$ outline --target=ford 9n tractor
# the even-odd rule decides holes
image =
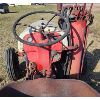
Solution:
[[[22,71],[19,66],[20,66],[18,59],[20,56],[24,58],[25,59],[25,63],[24,67],[25,67],[24,73],[25,73],[26,80],[31,80],[39,78],[49,78],[58,79],[75,78],[79,79],[82,73],[84,57],[85,55],[86,46],[88,33],[88,27],[93,21],[93,15],[91,14],[92,4],[91,5],[89,10],[86,9],[86,4],[81,5],[77,4],[73,5],[68,5],[62,6],[62,4],[58,4],[57,6],[58,12],[50,11],[34,11],[26,14],[22,16],[17,19],[13,26],[13,33],[14,37],[18,40],[18,51],[17,51],[13,48],[8,48],[6,51],[7,72],[10,79],[16,81],[20,76],[22,72]],[[43,18],[29,25],[25,24],[22,26],[27,26],[27,27],[19,36],[17,31],[17,26],[21,25],[20,21],[25,18],[34,14],[34,15],[39,13],[40,14],[44,14],[44,13],[53,15],[51,19],[48,21]],[[58,16],[58,28],[55,24],[55,23],[51,21]]]
[[[100,94],[85,83],[77,79],[80,79],[83,72],[83,69],[85,69],[84,63],[86,48],[87,43],[88,29],[89,25],[91,25],[93,21],[93,16],[91,13],[91,11],[93,4],[90,5],[90,9],[88,11],[86,4],[74,4],[70,5],[62,4],[57,4],[57,6],[58,12],[50,11],[34,11],[26,14],[22,16],[17,20],[16,21],[13,26],[13,34],[18,41],[18,51],[13,48],[8,48],[6,51],[6,62],[7,66],[6,67],[8,74],[9,78],[14,81],[15,81],[25,76],[25,80],[18,82],[13,82],[0,90],[0,96],[32,96],[63,96],[100,96]],[[29,25],[27,24],[22,24],[22,20],[31,16],[32,20],[36,19],[30,15],[41,14],[39,16],[43,15],[45,13],[48,17],[51,13],[52,16],[48,21],[43,18]],[[28,27],[23,31],[21,33],[17,31],[19,26],[21,29],[20,25]],[[25,64],[20,63],[20,57],[24,59]],[[58,25],[52,21],[56,17],[57,23]]]

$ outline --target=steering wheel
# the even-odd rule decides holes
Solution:
[[[65,37],[69,35],[70,28],[69,17],[65,17],[59,13],[51,11],[33,11],[35,12],[31,12],[24,15],[20,17],[19,17],[18,21],[17,19],[13,26],[13,33],[16,39],[22,43],[25,44],[32,46],[44,47],[45,46],[50,46],[57,43],[58,42],[59,42],[65,38]],[[58,16],[64,20],[66,24],[65,27],[64,34],[58,38],[54,39],[53,41],[49,41],[46,43],[35,43],[29,42],[24,40],[19,37],[17,31],[16,33],[16,28],[18,24],[19,26],[19,22],[26,17],[33,14],[38,14],[36,13],[41,13],[39,14],[45,13],[49,13],[54,15],[46,24],[43,28],[42,26],[42,30],[46,28],[51,20],[56,16]],[[34,27],[30,26],[30,27],[36,29]]]

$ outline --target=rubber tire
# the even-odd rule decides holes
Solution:
[[[9,79],[13,81],[16,81],[18,78],[18,64],[19,66],[18,55],[16,53],[14,48],[8,48],[5,53],[6,67]]]

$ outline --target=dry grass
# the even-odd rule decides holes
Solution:
[[[12,26],[15,20],[20,16],[28,12],[39,10],[51,10],[56,11],[56,6],[54,5],[49,5],[45,6],[22,6],[10,7],[10,11],[13,13],[4,14],[0,14],[0,87],[4,86],[5,85],[10,82],[12,82],[8,79],[5,67],[4,52],[7,47],[12,47],[17,48],[17,42],[14,38],[12,34]],[[94,41],[92,45],[90,45],[88,49],[86,55],[87,53],[87,61],[88,59],[87,63],[88,67],[87,72],[86,74],[87,78],[85,81],[89,83],[89,84],[100,92],[100,22],[99,24],[100,20],[100,4],[95,4],[94,9],[93,7],[94,21],[93,25],[90,26],[90,29],[88,39],[88,43],[89,45],[91,41]],[[34,19],[40,18],[42,16],[38,16]],[[25,21],[27,22],[30,20]],[[49,16],[46,17],[49,18]],[[30,19],[32,19],[31,17]]]

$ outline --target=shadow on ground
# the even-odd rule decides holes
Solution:
[[[2,80],[4,79],[0,77],[0,82],[4,81]]]
[[[4,13],[1,14],[7,14],[14,13],[18,13],[18,11],[13,11],[15,12],[11,11],[10,12]]]
[[[8,11],[8,15],[10,13],[19,13],[17,11],[13,12],[14,11],[10,11],[9,13]]]
[[[95,49],[95,51],[94,49],[92,53],[91,51],[91,53],[87,51],[86,53],[85,60],[88,62],[85,62],[85,63],[87,67],[85,68],[85,72],[83,76],[83,79],[81,79],[90,85],[95,89],[100,92],[100,72],[95,72],[94,70],[98,63],[100,59],[100,49]]]

